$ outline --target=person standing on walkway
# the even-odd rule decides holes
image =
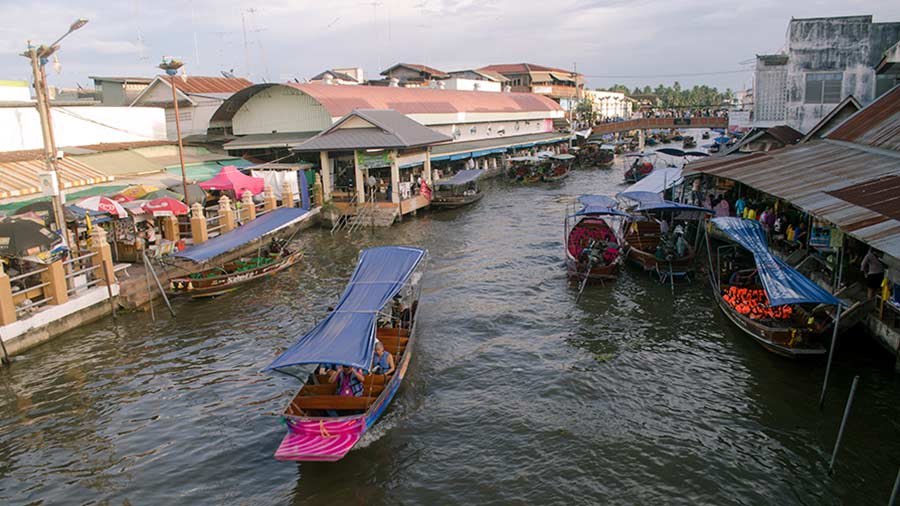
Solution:
[[[884,275],[884,266],[875,254],[871,247],[861,263],[860,268],[866,277],[866,282],[868,299],[872,299],[879,288],[880,290]]]

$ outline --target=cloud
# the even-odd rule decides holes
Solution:
[[[881,22],[900,20],[900,5],[896,1],[874,0],[849,4],[838,0],[820,0],[786,3],[774,0],[733,4],[703,0],[357,0],[268,0],[264,3],[247,0],[131,0],[124,2],[45,0],[22,3],[4,2],[0,25],[0,67],[3,78],[27,78],[28,67],[16,53],[24,48],[25,40],[53,41],[77,17],[89,17],[90,23],[64,41],[63,73],[53,77],[54,84],[70,85],[90,74],[156,74],[155,64],[162,55],[182,55],[191,75],[218,75],[219,70],[232,69],[255,80],[278,80],[285,77],[307,78],[328,67],[361,66],[370,76],[398,61],[422,63],[446,70],[475,67],[492,63],[527,62],[577,69],[590,76],[650,76],[733,70],[754,54],[774,51],[784,43],[785,28],[791,17],[799,17],[871,13]],[[680,78],[683,85],[700,83],[737,88],[749,81],[749,72]],[[596,77],[588,80],[590,86],[605,86],[619,80],[630,86],[671,82],[672,78],[641,77],[632,79]]]

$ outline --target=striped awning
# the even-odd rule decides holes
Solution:
[[[44,161],[39,159],[0,163],[0,199],[9,198],[41,193],[38,174],[47,170]],[[57,161],[60,182],[63,189],[67,189],[108,182],[114,179],[89,166],[70,157],[65,157]]]

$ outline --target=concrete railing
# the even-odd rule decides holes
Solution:
[[[241,197],[239,209],[233,208],[231,199],[226,196],[220,198],[217,213],[209,217],[205,216],[203,206],[198,203],[192,206],[190,222],[191,226],[191,236],[193,244],[200,244],[219,234],[231,231],[240,224],[245,224],[279,207],[278,202],[271,187],[265,186],[263,203],[258,204],[253,202],[252,195],[248,190]],[[296,206],[294,194],[286,180],[282,187],[282,196],[281,207],[292,207]]]

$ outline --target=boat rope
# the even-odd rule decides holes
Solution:
[[[324,422],[325,421],[320,419],[319,421],[320,437],[327,438],[333,438],[338,436],[336,435],[331,434],[325,427]]]

